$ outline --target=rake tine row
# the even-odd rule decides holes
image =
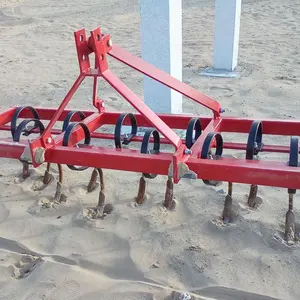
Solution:
[[[137,133],[137,122],[134,115],[129,113],[120,115],[115,128],[115,142],[116,148],[122,148],[122,144],[128,146]],[[94,168],[91,175],[87,188],[88,193],[93,192],[97,187],[97,180],[99,175],[100,187],[98,202],[94,209],[94,218],[100,218],[106,213],[110,213],[113,209],[112,205],[105,203],[105,189],[103,171],[101,168]],[[223,140],[221,134],[213,132],[208,134],[203,146],[201,154],[201,158],[212,159],[218,159],[222,157],[223,149]],[[254,121],[251,127],[248,139],[246,155],[246,159],[256,159],[261,147],[262,126],[260,122]],[[63,129],[65,133],[63,141],[63,146],[68,146],[70,135],[77,126],[81,126],[85,133],[85,140],[84,145],[89,145],[91,138],[89,130],[84,123],[70,123],[72,117],[77,113],[83,121],[84,115],[81,111],[68,113],[63,125]],[[158,154],[160,151],[160,137],[156,130],[149,129],[145,133],[142,142],[141,149],[141,153],[148,154]],[[293,200],[294,190],[289,190],[289,208],[286,214],[285,236],[288,243],[292,243],[295,239],[295,219],[293,211]],[[201,135],[201,124],[200,119],[194,118],[190,120],[186,134],[186,143],[191,148],[197,138]],[[232,223],[233,183],[228,181],[228,190],[225,198],[222,216],[224,223]],[[176,206],[174,199],[174,185],[172,176],[168,176],[163,204],[167,210],[174,210]],[[135,200],[138,205],[142,205],[146,198],[146,179],[153,179],[158,176],[155,174],[143,173],[139,181],[138,193]],[[66,202],[67,196],[62,192],[63,186],[63,174],[62,165],[57,164],[59,176],[53,201],[60,203]],[[261,199],[257,196],[258,190],[258,185],[251,184],[247,202],[249,207],[255,208]],[[54,178],[50,171],[51,164],[47,162],[47,166],[42,180],[44,187],[50,184]],[[14,132],[14,140],[19,142],[21,133],[27,136],[31,134],[24,127],[21,122]],[[132,127],[131,134],[121,135],[121,128],[126,118],[130,120]],[[41,135],[44,128],[35,109],[31,108],[31,110],[37,119],[30,119],[35,123],[35,127],[39,127]],[[24,179],[29,177],[29,163],[22,160],[23,168],[22,175]],[[296,150],[295,140],[291,140],[291,145],[295,150],[291,150],[290,165],[293,165],[294,156],[299,154]],[[202,179],[205,184],[211,186],[218,186],[221,182],[214,180],[208,180]],[[76,167],[68,164],[69,169],[79,171],[86,170],[88,167]],[[150,137],[154,137],[153,149],[149,149]],[[214,155],[211,148],[214,144],[216,149]],[[29,107],[24,107],[18,110],[18,115],[24,109]],[[195,133],[195,138],[192,134]]]

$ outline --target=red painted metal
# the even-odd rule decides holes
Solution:
[[[0,157],[3,157],[15,159],[19,159],[24,151],[25,150],[25,146],[29,143],[24,142],[16,143],[12,142],[11,139],[2,139],[0,142]]]
[[[120,80],[111,72],[108,69],[103,76],[106,81],[111,84],[111,86],[121,94],[130,104],[148,120],[150,124],[154,127],[162,134],[178,149],[181,145],[181,141],[178,135],[176,135],[174,131],[164,122],[143,102],[139,98]]]
[[[252,161],[244,159],[223,158],[216,160],[209,160],[200,158],[203,145],[208,134],[212,132],[229,132],[248,134],[252,123],[254,119],[248,119],[220,116],[221,108],[219,103],[214,100],[147,63],[141,59],[130,54],[116,45],[111,44],[110,35],[104,34],[97,27],[88,38],[84,29],[78,31],[74,34],[80,73],[74,84],[66,95],[58,109],[38,108],[36,110],[46,129],[40,137],[32,141],[28,141],[23,136],[21,142],[14,142],[10,139],[4,138],[0,141],[0,157],[19,159],[26,147],[30,147],[34,167],[38,167],[43,161],[36,161],[35,154],[38,148],[43,148],[45,156],[45,162],[68,164],[154,174],[168,175],[170,164],[173,163],[173,178],[175,183],[179,182],[178,169],[178,163],[184,163],[197,175],[198,179],[215,180],[291,188],[300,188],[300,168],[290,167],[285,163],[269,161]],[[162,152],[158,154],[142,154],[139,149],[143,136],[134,136],[132,141],[138,143],[134,149],[118,149],[106,147],[90,146],[72,147],[84,139],[84,132],[80,126],[76,127],[70,137],[69,146],[62,146],[63,137],[65,133],[53,127],[59,122],[63,122],[70,110],[64,110],[85,78],[90,76],[94,77],[92,102],[95,107],[95,111],[82,111],[86,117],[82,122],[88,127],[92,138],[99,139],[114,140],[114,134],[100,131],[104,125],[115,125],[121,112],[107,112],[104,107],[104,100],[99,98],[97,94],[98,77],[102,77],[138,112],[134,113],[138,126],[155,128],[162,134],[161,143],[173,146],[171,152]],[[156,114],[115,75],[109,68],[107,60],[107,54],[140,72],[173,89],[212,111],[212,117],[200,117],[203,132],[189,151],[185,144],[185,140],[176,133],[174,129],[186,130],[189,122],[193,115],[176,115]],[[300,121],[288,120],[261,120],[263,127],[263,135],[299,136],[300,132]],[[0,114],[0,132],[10,131],[10,123],[16,108],[12,108]],[[262,152],[290,153],[289,145],[263,145]],[[224,140],[224,153],[228,149],[245,152],[247,139],[244,143],[231,142]],[[20,118],[32,118],[32,114],[25,110],[20,114]],[[78,115],[74,115],[72,122],[77,122],[81,121]],[[91,67],[91,55],[95,56],[95,65]],[[129,121],[125,120],[123,125],[129,125]]]
[[[186,161],[190,169],[197,173],[198,179],[210,179],[241,183],[255,184],[300,189],[300,173],[298,168],[288,167],[287,164],[273,161],[246,161],[242,159],[235,159],[229,158],[217,160],[210,160],[191,158]],[[172,161],[173,155],[169,153],[162,153],[157,155],[143,154],[136,150],[122,149],[109,149],[102,147],[93,146],[80,148],[71,148],[66,151],[65,147],[59,146],[46,152],[46,161],[64,164],[71,164],[110,169],[137,172],[144,172],[162,175],[167,175],[169,166]]]
[[[118,46],[119,45],[115,45],[112,49],[108,54],[113,57],[142,73],[159,82],[175,90],[183,95],[208,108],[212,110],[216,118],[220,115],[221,106],[218,102],[203,94],[184,83],[170,76],[164,72],[156,68],[150,64],[135,56],[134,56]]]

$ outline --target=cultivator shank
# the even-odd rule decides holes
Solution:
[[[173,188],[182,178],[201,179],[206,185],[217,186],[222,181],[228,182],[228,191],[225,201],[223,216],[224,222],[232,222],[232,197],[233,183],[250,184],[248,205],[255,209],[262,201],[257,195],[259,185],[287,188],[289,195],[289,208],[286,218],[286,239],[292,243],[295,239],[295,222],[293,212],[293,196],[300,187],[300,171],[298,167],[298,136],[300,132],[300,121],[272,120],[259,120],[225,117],[221,117],[223,110],[218,102],[214,100],[129,53],[112,43],[109,35],[103,35],[98,27],[87,36],[85,30],[75,31],[75,38],[80,74],[57,110],[44,108],[22,107],[12,108],[0,114],[0,130],[11,132],[11,138],[0,141],[0,156],[20,160],[23,165],[23,179],[30,175],[29,166],[37,167],[44,163],[48,163],[43,180],[44,188],[51,183],[54,177],[50,173],[50,164],[57,164],[59,172],[56,194],[53,201],[58,203],[65,202],[67,197],[63,191],[63,176],[62,165],[67,165],[70,170],[82,171],[93,167],[91,178],[87,188],[90,193],[97,188],[97,177],[100,181],[100,190],[98,203],[94,211],[94,217],[101,217],[105,212],[111,212],[113,207],[105,205],[105,193],[103,169],[121,170],[141,173],[136,202],[140,204],[144,203],[147,182],[154,179],[159,175],[167,176],[164,206],[171,210],[175,208]],[[212,111],[212,117],[156,114],[123,83],[108,67],[108,55],[163,84],[201,105]],[[136,112],[131,113],[106,112],[103,100],[97,96],[99,76],[109,83],[125,100],[129,102]],[[96,111],[72,111],[64,109],[86,77],[93,77],[93,104]],[[263,145],[263,135],[274,135],[291,136],[290,146]],[[259,152],[271,152],[286,153],[288,163],[257,160]],[[248,133],[247,143],[231,143],[223,140],[223,132]],[[114,140],[115,148],[92,145],[92,139]],[[245,158],[241,159],[226,157],[223,152],[231,149],[245,152]],[[113,125],[115,129],[113,134],[98,132],[105,125]],[[173,147],[173,152],[161,151],[161,144],[167,144]],[[31,141],[20,138],[39,133],[39,137]],[[184,140],[173,129],[187,130]],[[131,133],[124,134],[122,130],[124,125],[131,127]],[[138,135],[139,126],[147,129],[143,136]],[[139,149],[130,148],[133,142],[141,143]],[[53,129],[57,122],[63,122],[61,129]],[[93,55],[95,64],[90,66]],[[18,119],[24,119],[18,125]]]

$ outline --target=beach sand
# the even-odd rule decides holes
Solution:
[[[107,202],[114,204],[114,211],[103,220],[88,219],[87,208],[97,205],[98,189],[88,195],[86,189],[92,169],[76,173],[64,166],[66,203],[52,208],[44,208],[43,204],[55,194],[55,181],[42,191],[37,190],[46,166],[31,170],[31,176],[24,181],[20,179],[22,164],[16,160],[1,159],[0,182],[0,300],[11,300],[72,300],[131,300],[172,299],[171,293],[187,291],[196,299],[241,300],[300,299],[300,249],[298,244],[288,247],[282,239],[286,212],[288,207],[287,189],[259,187],[259,195],[264,201],[258,209],[247,208],[248,185],[234,184],[234,208],[237,214],[232,225],[223,226],[221,219],[227,184],[216,188],[205,186],[201,180],[195,181],[183,180],[173,189],[177,205],[175,212],[168,212],[163,207],[166,178],[162,176],[148,182],[146,202],[141,206],[134,205],[140,174],[108,170],[104,170]],[[238,69],[241,76],[235,79],[201,77],[199,72],[212,64],[213,47],[214,1],[185,0],[183,6],[183,80],[204,93],[218,100],[226,110],[225,116],[290,119],[300,119],[299,97],[300,93],[300,0],[243,1]],[[57,108],[79,73],[73,32],[84,27],[88,31],[100,26],[104,32],[110,33],[113,41],[135,55],[140,55],[139,5],[137,0],[82,1],[18,0],[0,0],[0,61],[1,73],[0,86],[1,96],[0,109],[21,105]],[[110,67],[131,88],[142,97],[142,75],[110,59]],[[104,99],[109,111],[130,111],[130,106],[106,84],[100,83],[99,96]],[[67,109],[92,109],[92,82],[88,80],[79,90]],[[184,98],[184,112],[204,116],[210,112]],[[289,138],[274,137],[263,137],[268,143],[289,145]],[[247,142],[247,135],[225,135],[224,140]],[[262,155],[261,159],[288,160],[288,155]],[[296,222],[300,220],[298,198],[296,194],[295,207]],[[57,179],[57,171],[53,165],[52,172]],[[230,153],[244,158],[244,153]]]

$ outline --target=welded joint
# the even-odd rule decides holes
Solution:
[[[191,155],[192,153],[193,152],[189,149],[185,149],[184,152],[185,155]]]
[[[188,179],[197,179],[197,175],[194,171],[190,170],[186,163],[180,162],[178,162],[177,166],[178,170],[178,176],[179,180],[183,178]],[[174,178],[173,163],[173,161],[169,166],[168,173],[168,177]]]
[[[35,151],[34,158],[36,163],[39,164],[43,164],[45,161],[45,151],[46,149],[41,147],[37,147]]]
[[[26,145],[23,152],[20,157],[20,160],[24,162],[32,162],[32,155],[30,149],[28,145]]]

